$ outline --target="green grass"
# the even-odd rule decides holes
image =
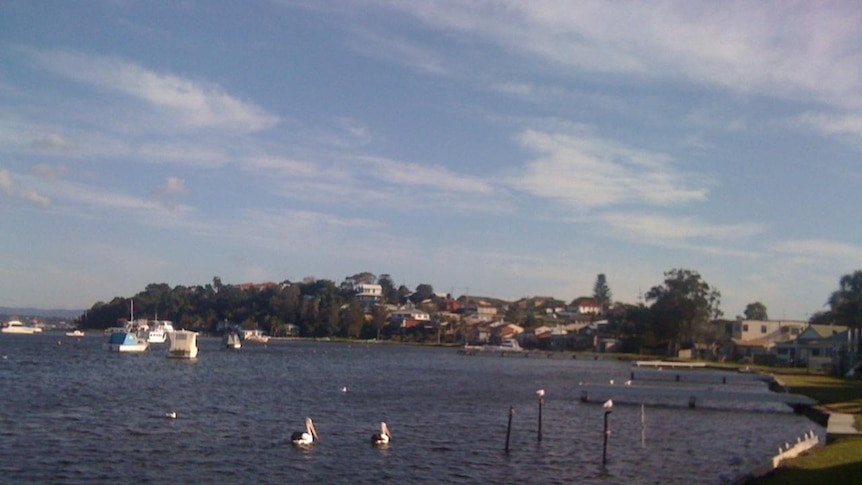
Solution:
[[[769,476],[749,481],[750,485],[805,485],[814,483],[829,484],[862,483],[862,436],[835,439],[824,447],[817,448],[799,457],[787,460]],[[760,369],[775,374],[777,379],[781,380],[790,392],[806,395],[818,401],[821,407],[829,411],[856,415],[856,430],[862,430],[862,381],[855,379],[845,379],[831,376],[811,374],[792,370]]]
[[[848,437],[836,440],[825,447],[817,449],[802,456],[784,461],[781,466],[770,475],[759,479],[749,481],[748,485],[797,485],[820,484],[853,484],[862,482],[862,437]]]

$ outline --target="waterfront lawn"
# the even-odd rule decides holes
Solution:
[[[848,437],[836,439],[827,446],[796,458],[784,461],[780,467],[768,476],[748,481],[746,485],[806,485],[814,483],[845,484],[858,483],[862,474],[862,437]]]
[[[822,407],[834,412],[857,415],[857,429],[862,429],[858,426],[859,422],[859,415],[862,415],[862,380],[841,378],[832,376],[802,373],[775,373],[777,378],[781,380],[790,392],[808,396],[818,401]]]

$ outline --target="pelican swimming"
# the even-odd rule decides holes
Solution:
[[[303,432],[299,431],[292,433],[291,440],[294,445],[309,445],[319,440],[313,423],[310,417],[305,417],[306,430]]]
[[[371,440],[372,444],[379,446],[388,445],[391,438],[391,435],[385,422],[380,422],[380,432],[372,434]]]
[[[169,419],[177,419],[177,413],[173,411],[165,413],[165,417]]]

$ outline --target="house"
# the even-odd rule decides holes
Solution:
[[[722,354],[736,360],[743,358],[757,359],[764,359],[768,360],[778,358],[773,350],[777,344],[793,341],[803,332],[808,325],[806,321],[782,320],[738,320],[729,325],[730,329],[729,342],[731,346],[725,349]]]
[[[370,301],[375,303],[383,299],[383,286],[366,283],[360,283],[353,286],[354,296],[361,302],[366,302]]]
[[[806,364],[811,371],[824,371],[831,372],[833,365],[833,360],[838,357],[841,350],[847,351],[848,333],[847,327],[836,325],[818,325],[814,324],[808,326],[797,338],[789,342],[783,342],[776,345],[775,352],[779,361],[792,365],[801,364]]]
[[[603,312],[602,306],[595,298],[589,297],[579,297],[572,301],[567,309],[571,312],[582,315],[599,315]]]
[[[417,326],[424,326],[431,323],[431,317],[429,313],[412,307],[407,307],[393,310],[389,320],[391,325],[403,328],[411,328]]]

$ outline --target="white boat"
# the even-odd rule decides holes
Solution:
[[[243,340],[248,342],[267,343],[270,337],[263,334],[261,330],[254,329],[256,330],[244,330],[244,335]]]
[[[197,333],[192,331],[182,330],[172,332],[169,336],[170,346],[168,353],[168,358],[191,359],[195,359],[198,354],[198,349],[196,341]]]
[[[84,332],[79,329],[74,329],[76,330],[66,332],[65,335],[71,337],[81,337],[85,336]]]
[[[230,331],[225,333],[223,340],[225,347],[229,349],[240,349],[242,345],[240,337],[236,332]]]
[[[133,331],[125,329],[121,331],[116,331],[110,334],[108,344],[109,351],[128,353],[137,353],[146,351],[148,348],[148,343],[144,340],[139,338]]]
[[[169,333],[174,331],[171,321],[155,321],[150,328],[147,339],[148,343],[166,343]]]
[[[515,339],[504,339],[499,345],[482,345],[482,352],[522,352],[524,351]]]
[[[10,334],[33,334],[42,332],[41,328],[30,326],[24,325],[21,321],[17,320],[12,320],[5,324],[0,331],[0,332]]]

